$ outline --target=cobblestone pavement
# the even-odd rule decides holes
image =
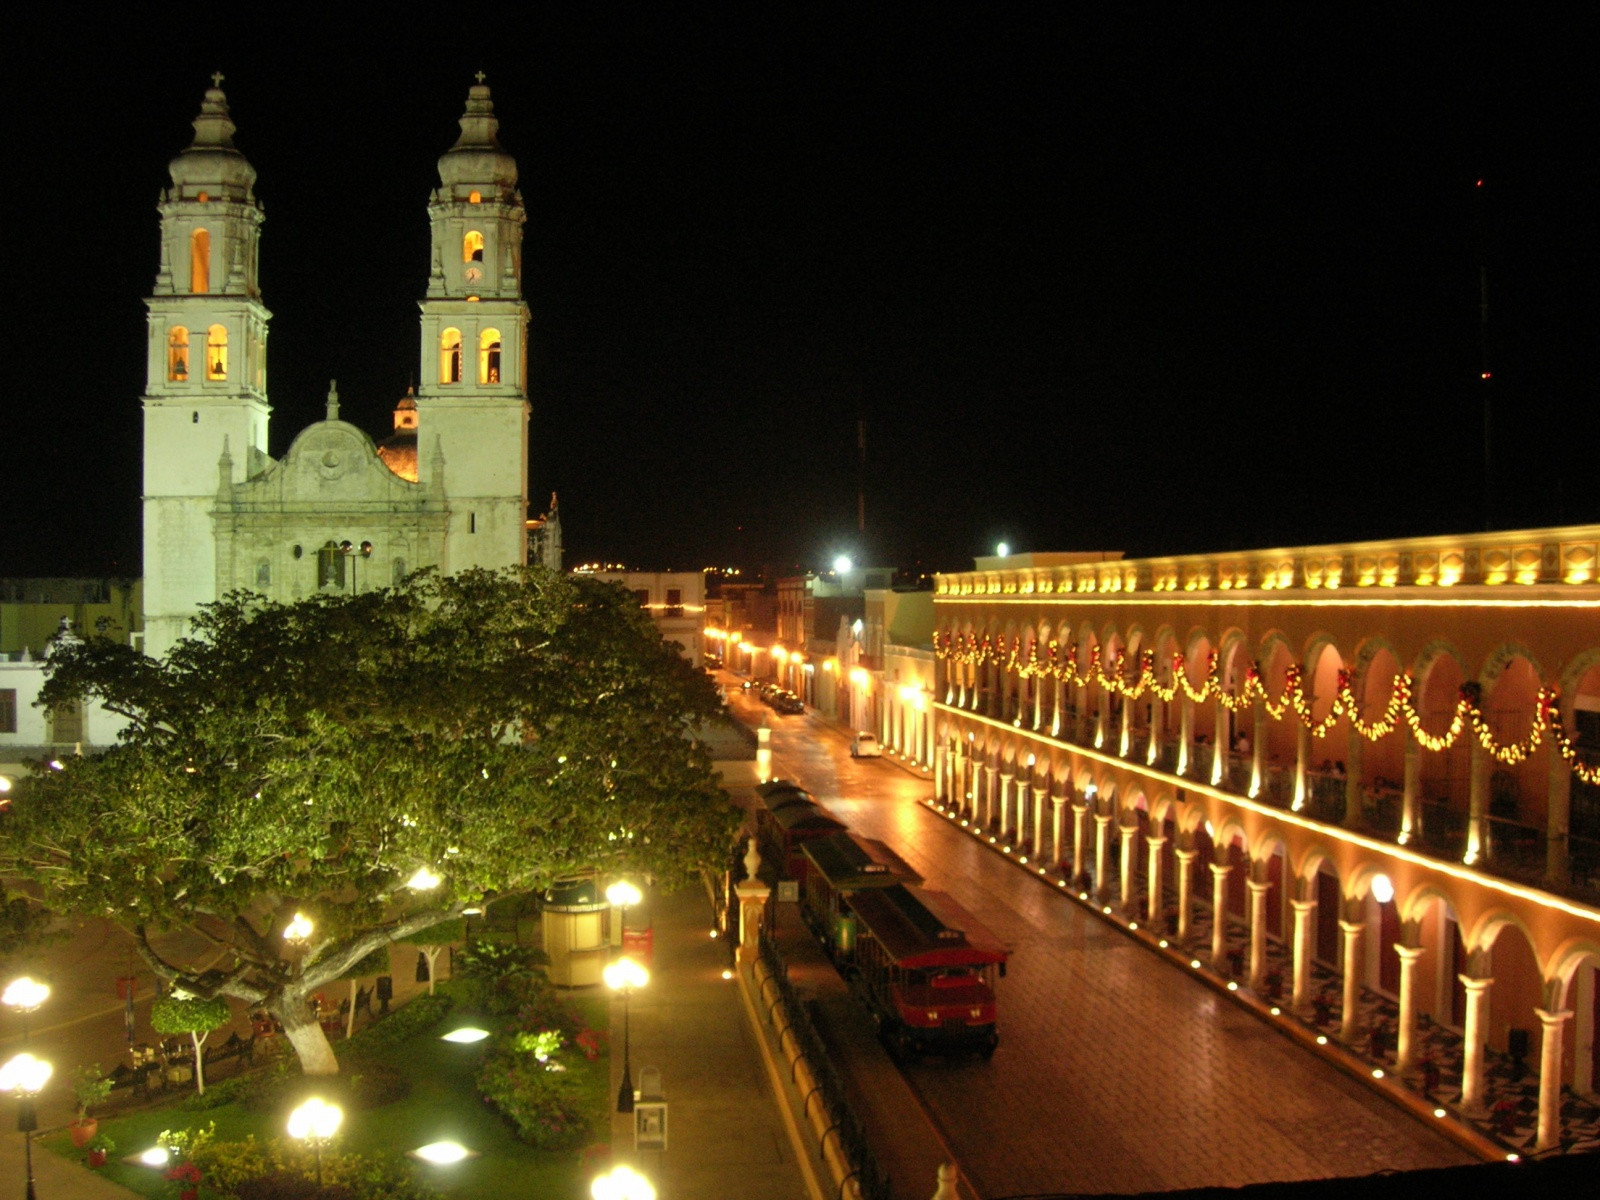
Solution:
[[[1000,993],[1001,1045],[991,1063],[929,1061],[908,1071],[982,1196],[1056,1192],[1123,1192],[1349,1175],[1473,1162],[1466,1152],[1042,883],[1001,859],[916,802],[930,787],[887,762],[854,763],[843,753],[844,739],[814,720],[778,724],[773,737],[777,772],[797,779],[858,830],[893,844],[933,887],[949,892],[1013,946],[1014,954]]]

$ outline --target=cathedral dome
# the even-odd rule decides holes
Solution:
[[[236,128],[229,116],[226,97],[218,85],[206,91],[200,113],[193,122],[195,133],[194,142],[170,162],[169,171],[174,187],[182,194],[204,188],[215,189],[219,195],[239,200],[249,196],[256,178],[256,171],[243,154],[234,147],[232,138]]]
[[[518,177],[516,160],[501,148],[497,136],[498,125],[488,87],[480,82],[470,89],[466,110],[460,121],[461,134],[456,143],[439,159],[438,168],[441,181],[446,187],[495,185],[509,192],[516,187]]]
[[[377,455],[394,474],[411,482],[417,482],[419,478],[418,465],[417,405],[413,389],[408,389],[407,395],[397,404],[394,413],[394,434],[377,444]]]

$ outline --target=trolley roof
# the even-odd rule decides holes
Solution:
[[[798,833],[810,834],[818,837],[845,830],[845,825],[827,813],[827,811],[814,803],[807,802],[784,806],[772,812],[773,818],[785,832],[792,835]]]
[[[904,883],[921,883],[921,877],[893,850],[883,842],[845,831],[806,842],[802,850],[834,891],[852,891],[864,888],[882,888]]]
[[[907,885],[898,886],[858,891],[850,895],[847,904],[896,966],[914,969],[1004,963],[1010,951],[997,937],[948,895]]]

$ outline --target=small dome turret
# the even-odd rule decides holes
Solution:
[[[377,454],[394,474],[411,482],[417,482],[419,477],[417,452],[418,424],[418,411],[414,388],[408,388],[406,395],[399,401],[394,411],[394,433],[377,444]]]
[[[218,198],[241,200],[249,198],[256,178],[255,169],[232,142],[236,128],[230,118],[225,94],[220,87],[222,75],[213,75],[213,86],[206,91],[200,112],[193,122],[195,136],[192,144],[170,162],[169,172],[178,199],[193,199],[204,191]]]
[[[460,120],[461,133],[456,143],[439,159],[438,168],[441,181],[445,188],[497,186],[509,193],[515,188],[518,176],[516,160],[501,148],[497,138],[498,121],[495,115],[489,87],[482,82],[483,76],[480,71],[477,84],[470,89],[465,113]]]

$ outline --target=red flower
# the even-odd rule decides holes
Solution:
[[[191,1184],[198,1184],[202,1177],[200,1169],[191,1162],[183,1162],[178,1165],[169,1169],[165,1173],[165,1178],[169,1181]]]

